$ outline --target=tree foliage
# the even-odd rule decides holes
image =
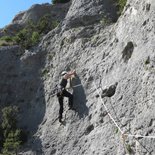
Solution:
[[[42,16],[37,23],[35,23],[31,20],[28,21],[27,25],[14,36],[5,36],[0,38],[0,46],[4,46],[10,45],[10,42],[12,42],[12,44],[18,44],[22,46],[23,48],[27,49],[35,45],[39,42],[41,36],[42,36],[47,33],[51,30],[58,26],[59,22],[55,20],[52,20],[51,15],[47,14],[43,16]]]
[[[61,3],[66,3],[70,1],[71,0],[52,0],[53,5],[54,4]]]
[[[21,144],[20,137],[21,133],[22,132],[18,129],[14,131],[10,131],[4,142],[3,147],[3,152],[2,150],[3,154],[9,154],[7,155],[11,154],[9,155],[17,154],[19,148]]]
[[[16,116],[17,118],[17,113],[18,111],[16,106],[12,107],[10,106],[8,107],[4,107],[6,108],[2,109],[2,128],[4,131],[4,137],[5,139],[8,135],[10,131],[14,131],[16,128],[17,121]]]
[[[17,124],[18,108],[15,106],[9,106],[2,109],[2,123],[0,128],[1,142],[1,146],[3,147],[2,152],[5,155],[10,155],[17,154],[17,152],[20,146],[22,141],[21,140],[21,130],[17,128]]]

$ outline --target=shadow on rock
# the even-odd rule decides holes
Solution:
[[[0,94],[1,94],[0,98],[0,102],[1,108],[12,105],[16,105],[19,109],[18,126],[22,130],[24,134],[23,141],[27,141],[27,136],[29,141],[32,137],[32,135],[34,135],[38,129],[39,126],[43,120],[45,113],[45,97],[44,84],[42,78],[40,74],[41,70],[44,66],[46,53],[43,51],[28,51],[22,54],[22,55],[18,53],[23,51],[21,51],[20,47],[16,46],[15,46],[11,47],[0,48],[0,75],[1,73],[0,82]],[[34,146],[38,146],[40,149],[41,147],[41,142],[38,138],[34,138],[35,144],[33,144],[35,149],[30,149],[35,151],[39,148]],[[43,71],[42,76],[44,76],[44,72]]]
[[[78,76],[74,79],[73,80],[73,88],[74,104],[74,108],[75,108],[77,113],[78,113],[80,119],[88,115],[89,114],[89,110],[87,106],[86,105],[87,99],[86,101],[86,96],[83,86],[81,85],[81,81],[79,77]]]

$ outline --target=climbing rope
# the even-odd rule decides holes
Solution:
[[[95,88],[97,92],[97,93],[100,97],[101,102],[102,102],[105,109],[110,118],[118,129],[119,129],[120,133],[123,134],[123,131],[121,129],[112,116],[109,112],[108,108],[106,106],[103,101],[103,99],[102,99],[98,89],[97,88],[97,87],[94,81],[93,83]]]
[[[126,134],[123,135],[125,136],[138,138],[142,138],[155,139],[155,136],[150,136],[138,135]]]
[[[119,130],[122,135],[130,137],[141,138],[147,138],[151,139],[151,138],[155,139],[155,136],[149,136],[139,135],[135,134],[137,135],[131,134],[125,134],[114,119],[111,114],[110,114],[108,109],[104,103],[103,99],[102,99],[100,94],[94,81],[93,83],[97,92],[100,97],[101,102],[102,102],[105,109],[107,113],[115,125]]]
[[[100,98],[101,102],[102,102],[105,109],[110,118],[118,129],[120,133],[121,133],[123,137],[129,137],[142,138],[155,139],[155,136],[147,136],[135,134],[136,135],[132,134],[124,134],[126,133],[122,131],[122,130],[117,123],[110,113],[107,107],[104,103],[103,99],[102,99],[99,91],[94,81],[93,84],[96,90],[98,95]],[[72,86],[74,88],[79,87],[83,85],[81,82],[80,84],[79,84]],[[88,82],[84,82],[88,84],[91,83],[92,83],[92,81]],[[52,95],[52,97],[56,95],[58,93],[56,93]],[[55,89],[57,88],[53,89],[53,90],[57,90]]]
[[[93,83],[97,92],[100,97],[101,102],[102,102],[105,109],[110,118],[113,122],[121,134],[123,141],[123,145],[126,137],[140,138],[155,139],[155,136],[147,136],[135,134],[136,135],[132,134],[125,134],[119,126],[115,120],[109,112],[109,111],[105,104],[104,103],[103,99],[102,99],[98,89],[97,88],[96,84],[95,83],[94,81]],[[136,145],[136,154],[137,154],[138,150],[138,146]],[[136,144],[137,144],[138,143],[139,143],[137,139],[134,140],[136,140]]]

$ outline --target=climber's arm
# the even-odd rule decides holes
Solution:
[[[64,77],[66,79],[72,78],[70,77],[73,75],[75,75],[76,71],[74,70],[75,71],[71,71],[67,73]]]

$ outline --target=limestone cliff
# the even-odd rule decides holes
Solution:
[[[21,115],[19,125],[32,132],[33,138],[30,138],[19,154],[26,155],[42,154],[49,155],[118,155],[132,154],[141,155],[155,155],[155,138],[142,136],[155,136],[155,112],[155,43],[155,26],[155,4],[154,0],[128,0],[125,8],[120,17],[117,16],[117,6],[109,0],[72,0],[69,10],[59,26],[44,36],[38,46],[26,51],[22,51],[19,46],[0,48],[0,82],[1,107],[5,103],[18,104],[21,109],[20,113]],[[73,87],[74,103],[75,111],[68,110],[67,99],[64,103],[64,126],[57,121],[59,106],[56,96],[51,95],[52,90],[59,80],[62,70],[71,70],[76,69],[77,75],[73,82],[74,85],[83,84],[77,87]],[[111,19],[110,25],[104,24],[107,17]],[[120,131],[117,127],[116,123],[120,127]],[[109,113],[115,121],[110,118]],[[130,135],[140,135],[134,137]],[[107,107],[108,111],[106,111],[105,106]]]

